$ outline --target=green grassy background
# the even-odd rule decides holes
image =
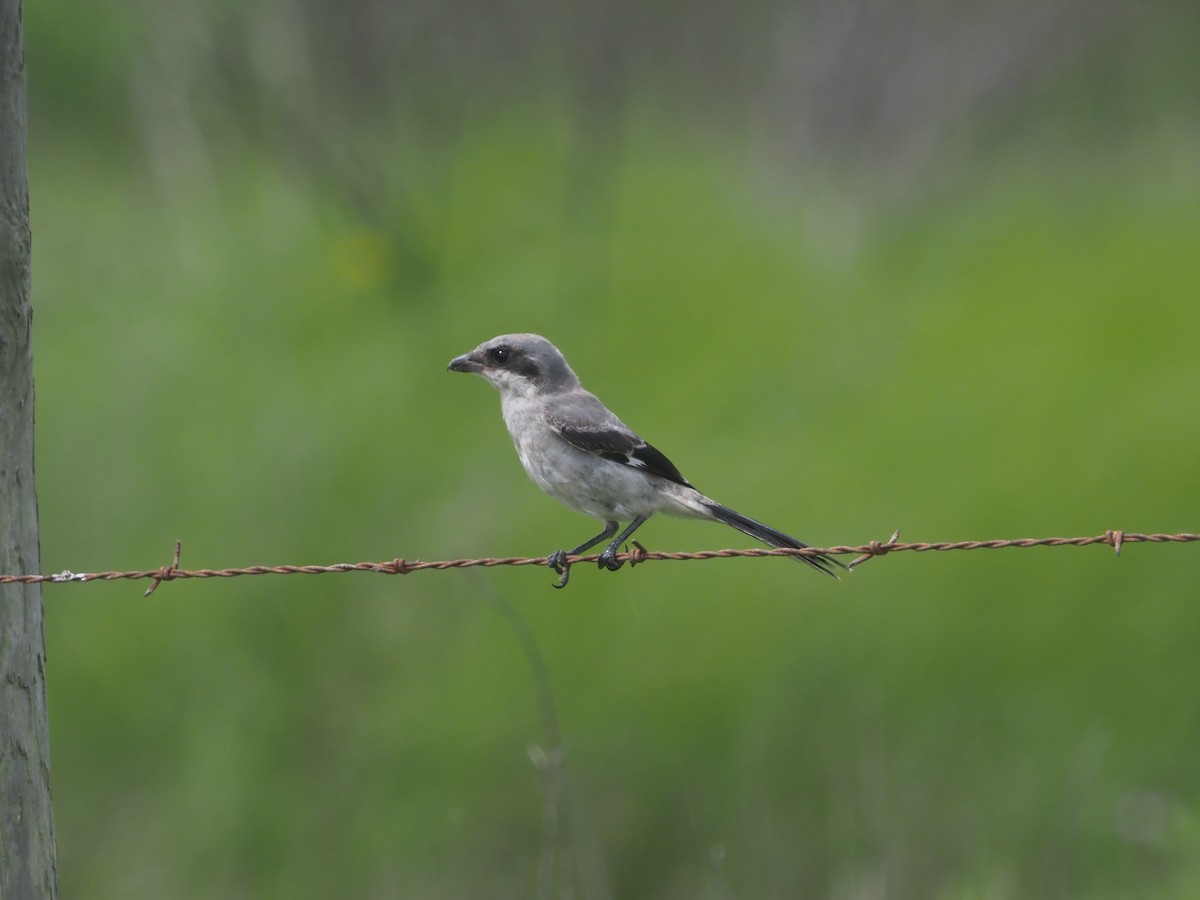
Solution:
[[[592,534],[594,524],[541,496],[520,471],[487,384],[444,372],[448,359],[498,332],[533,329],[557,342],[586,383],[714,497],[814,543],[968,539],[1197,529],[1200,363],[1200,186],[1193,105],[1176,81],[1120,135],[1060,123],[1078,88],[1069,81],[1025,112],[1025,136],[989,153],[963,145],[910,185],[856,169],[815,173],[771,158],[754,135],[687,118],[649,91],[620,110],[620,129],[581,176],[579,124],[568,101],[535,92],[458,111],[453,139],[423,146],[386,121],[347,136],[355,160],[370,160],[371,214],[358,213],[336,179],[313,178],[266,142],[212,138],[207,162],[148,153],[122,123],[62,105],[79,58],[30,7],[39,492],[44,571],[157,567],[181,537],[185,567],[542,554]],[[556,834],[557,895],[589,897],[1194,897],[1200,890],[1200,616],[1197,547],[1129,545],[1119,560],[1102,547],[891,556],[836,583],[780,559],[648,564],[613,574],[578,569],[565,593],[535,569],[170,582],[147,600],[136,582],[46,587],[54,802],[65,897],[526,897],[538,894],[547,787],[530,758],[562,732],[568,825]],[[742,536],[701,523],[654,520],[639,536],[652,550],[746,546]],[[555,722],[539,706],[539,678],[509,612],[529,628],[554,697]]]

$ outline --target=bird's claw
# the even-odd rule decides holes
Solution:
[[[570,565],[567,552],[561,549],[554,552],[547,557],[546,564],[560,576],[559,582],[553,586],[560,589],[567,585],[570,577]],[[617,558],[619,547],[615,545],[606,548],[597,558],[598,568],[616,571],[623,566],[624,561]]]
[[[549,555],[547,559],[547,566],[557,573],[560,577],[559,582],[552,586],[558,589],[564,588],[568,584],[570,573],[570,565],[567,559],[567,555],[564,550],[560,549]]]
[[[616,571],[622,567],[624,561],[616,559],[618,548],[614,546],[609,546],[598,556],[597,563],[599,568],[605,568],[611,571]]]

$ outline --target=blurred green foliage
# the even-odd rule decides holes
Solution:
[[[488,386],[444,371],[450,357],[501,331],[538,330],[559,344],[586,383],[714,497],[815,543],[979,538],[1197,530],[1200,363],[1200,187],[1189,63],[1131,36],[1119,70],[1093,68],[1106,45],[999,116],[956,119],[929,164],[889,170],[884,146],[850,166],[794,164],[778,142],[676,102],[670,79],[631,81],[614,108],[516,80],[448,113],[444,129],[415,134],[404,116],[347,117],[337,136],[289,132],[262,83],[226,77],[240,110],[191,85],[184,117],[152,101],[154,13],[99,25],[94,43],[59,13],[91,8],[67,3],[29,6],[39,479],[45,571],[156,567],[181,537],[185,567],[546,553],[592,534],[593,524],[540,495],[519,470]],[[1193,897],[1200,889],[1200,625],[1196,546],[1128,546],[1119,561],[1102,548],[889,556],[835,584],[781,560],[734,560],[577,572],[565,593],[535,569],[170,582],[148,600],[132,582],[46,587],[54,793],[63,894],[90,897],[526,897],[538,894],[547,790],[529,748],[551,750],[534,667],[504,611],[512,608],[537,639],[564,743],[568,825],[557,833],[557,896],[608,897]],[[656,519],[639,536],[656,550],[745,545],[741,536],[701,524]],[[1082,100],[1115,83],[1112,111],[1137,110],[1130,130]],[[238,22],[240,8],[215,3],[202,21]],[[999,148],[975,141],[1004,129]]]

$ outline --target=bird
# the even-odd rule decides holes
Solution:
[[[576,556],[604,541],[610,541],[596,559],[600,568],[616,572],[624,563],[617,556],[620,546],[655,513],[721,522],[773,548],[808,548],[808,544],[717,502],[695,488],[668,457],[640,437],[583,386],[562,353],[549,340],[537,334],[519,333],[497,336],[448,362],[448,371],[478,374],[499,390],[504,421],[526,473],[543,491],[572,509],[604,522],[604,530],[568,552],[560,548],[548,556],[546,564],[560,576],[556,587],[566,587],[570,574],[569,557]],[[794,557],[818,571],[837,578],[834,567],[847,568],[843,563],[825,553]],[[623,520],[630,523],[617,534]]]

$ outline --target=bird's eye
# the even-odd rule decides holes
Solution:
[[[488,350],[487,355],[489,359],[493,364],[502,366],[507,364],[511,358],[512,354],[511,349],[505,346],[498,346]]]

